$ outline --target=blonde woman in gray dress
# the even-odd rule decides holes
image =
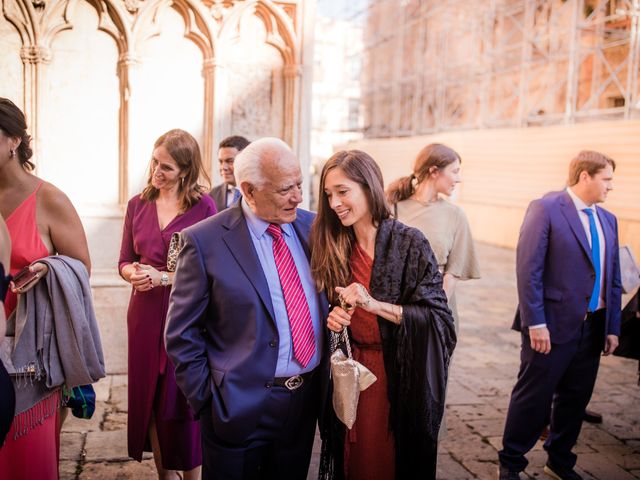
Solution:
[[[462,209],[445,198],[451,196],[457,184],[461,181],[460,172],[461,160],[456,151],[444,145],[435,143],[426,146],[419,153],[415,161],[413,173],[392,183],[387,190],[387,195],[397,219],[405,224],[419,229],[425,236],[435,254],[439,269],[443,275],[443,285],[454,320],[457,334],[459,326],[455,295],[457,281],[481,278],[473,241],[466,215]],[[445,417],[443,419],[440,432],[441,440],[446,434]]]

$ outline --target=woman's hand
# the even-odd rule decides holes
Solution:
[[[138,264],[138,267],[146,273],[149,277],[151,281],[151,288],[161,285],[161,280],[162,272],[153,267],[149,265],[143,264]]]
[[[363,285],[359,283],[353,283],[346,287],[336,287],[335,290],[339,297],[342,303],[349,306],[353,309],[359,307],[367,311],[372,311],[375,307],[376,302]]]
[[[342,331],[344,327],[350,325],[351,315],[346,311],[340,307],[336,306],[331,311],[327,319],[327,326],[330,330],[338,333]]]
[[[47,275],[49,268],[45,263],[37,262],[32,264],[28,267],[30,271],[35,274],[35,279],[27,284],[23,287],[17,288],[13,281],[10,282],[10,287],[12,292],[18,294],[22,294],[27,292],[35,286],[39,282],[41,278]]]
[[[401,324],[403,316],[403,310],[402,306],[380,301],[373,298],[362,284],[358,283],[353,283],[346,287],[336,287],[335,290],[338,294],[343,310],[351,311],[357,307],[374,314],[396,324]]]
[[[129,276],[129,281],[134,288],[138,291],[142,292],[150,290],[154,287],[152,275],[153,275],[153,271],[157,273],[157,270],[150,266],[145,264],[141,264],[137,262],[131,264],[135,269],[133,273]]]

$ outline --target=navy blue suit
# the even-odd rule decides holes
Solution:
[[[183,245],[178,261],[170,303],[166,333],[167,352],[175,366],[176,380],[195,412],[200,415],[203,432],[203,454],[205,478],[217,478],[207,471],[207,458],[213,458],[212,467],[220,478],[253,478],[250,471],[241,472],[257,465],[241,465],[233,464],[233,452],[260,444],[259,434],[272,419],[265,419],[265,412],[272,412],[287,402],[295,401],[284,398],[294,393],[285,389],[276,395],[273,385],[278,355],[278,335],[268,285],[252,241],[240,203],[185,230],[181,234]],[[307,428],[300,425],[285,426],[283,435],[299,435],[304,430],[305,438],[296,442],[305,446],[300,465],[287,465],[291,472],[308,467],[319,405],[307,399],[304,415]],[[292,224],[309,257],[307,241],[314,214],[298,209],[297,218]],[[207,452],[206,429],[218,448],[229,450],[225,454]],[[328,305],[323,294],[320,299],[322,318],[326,318]],[[244,453],[246,458],[239,462],[252,463]],[[320,398],[320,391],[314,391],[315,398]],[[303,395],[301,386],[296,395]],[[324,375],[316,374],[317,381]],[[296,408],[290,403],[288,409]]]
[[[618,246],[617,223],[615,216],[602,208],[596,207],[605,242],[604,275],[604,308],[588,314],[588,306],[596,278],[589,242],[574,203],[566,191],[549,193],[530,204],[522,225],[517,248],[516,271],[519,303],[513,328],[522,332],[521,364],[517,382],[513,390],[503,438],[503,449],[499,454],[501,464],[513,471],[521,471],[528,465],[524,455],[533,447],[544,427],[551,422],[551,432],[545,446],[552,463],[570,468],[575,465],[576,457],[571,451],[579,435],[584,412],[592,393],[606,334],[620,335],[621,285]],[[548,356],[534,351],[530,347],[529,327],[545,323],[549,331],[552,347]]]

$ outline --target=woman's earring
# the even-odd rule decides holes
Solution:
[[[13,158],[15,155],[15,149],[10,149],[10,158]]]
[[[181,187],[183,187],[184,183],[184,177],[181,177]]]

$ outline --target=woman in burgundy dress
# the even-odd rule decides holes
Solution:
[[[333,307],[326,324],[335,333],[348,326],[354,357],[376,375],[378,381],[360,394],[355,424],[350,431],[340,424],[333,411],[324,412],[321,429],[323,443],[320,470],[320,478],[377,479],[412,478],[435,479],[438,431],[443,412],[448,363],[455,345],[454,325],[435,257],[427,241],[419,231],[390,218],[383,188],[382,174],[374,160],[363,151],[339,151],[326,162],[321,175],[318,213],[311,232],[312,271],[318,287],[325,290],[334,306],[340,301],[352,308]]]
[[[164,134],[155,142],[147,185],[143,192],[129,200],[125,221],[119,264],[120,275],[133,286],[128,313],[128,453],[133,458],[141,462],[143,451],[153,451],[159,479],[181,478],[179,471],[183,471],[185,479],[199,479],[201,460],[201,452],[199,427],[185,398],[176,385],[173,367],[167,357],[163,338],[173,274],[167,271],[167,255],[171,235],[216,213],[215,206],[205,187],[198,183],[200,178],[208,179],[202,167],[200,151],[196,140],[186,131],[175,129]]]

